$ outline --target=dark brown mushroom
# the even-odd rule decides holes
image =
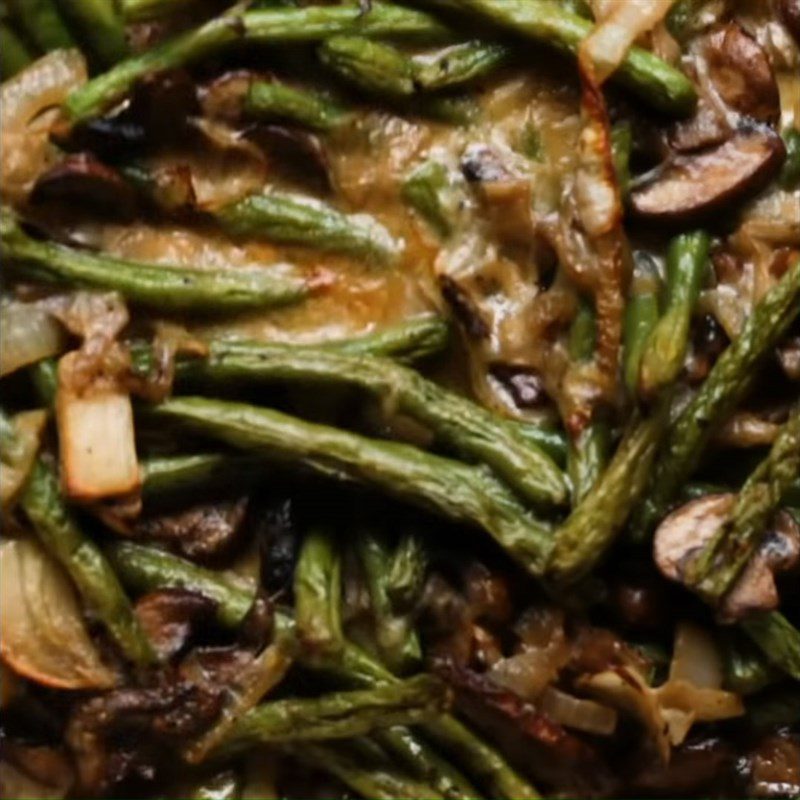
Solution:
[[[766,126],[743,126],[737,130],[731,138],[719,145],[691,155],[680,155],[664,163],[636,183],[630,195],[630,208],[635,215],[646,220],[671,224],[697,222],[754,194],[762,188],[778,173],[785,157],[785,147],[779,135]]]
[[[800,528],[787,512],[779,512],[752,558],[733,587],[724,598],[718,610],[723,619],[734,621],[756,611],[771,611],[779,606],[779,598],[775,580],[776,574],[794,569],[800,561]],[[718,494],[705,496],[689,502],[669,515],[662,523],[656,532],[654,543],[654,559],[661,573],[670,580],[686,584],[686,570],[689,563],[727,521],[736,499],[735,494]]]
[[[800,46],[800,0],[779,0],[779,7],[781,16],[785,25],[799,46]]]
[[[125,688],[112,691],[77,705],[68,725],[65,738],[74,756],[78,773],[80,793],[75,795],[83,797],[107,794],[112,788],[124,783],[150,781],[157,777],[161,768],[175,759],[187,738],[198,735],[214,722],[222,706],[222,687],[211,690],[183,681],[166,680],[163,684],[152,688]]]
[[[744,118],[772,125],[779,121],[781,112],[779,89],[768,56],[759,43],[737,24],[732,22],[717,27],[697,41],[692,48],[695,61],[695,71],[702,75],[702,80],[698,80],[699,100],[696,112],[690,119],[676,123],[668,136],[672,148],[680,152],[690,152],[722,142],[732,134],[739,119]]]
[[[35,204],[56,204],[85,210],[107,217],[131,219],[137,206],[137,194],[135,189],[119,172],[103,163],[89,153],[77,153],[68,156],[39,177],[30,195],[30,201]]]
[[[199,625],[212,619],[217,604],[212,600],[198,593],[182,589],[164,589],[144,595],[137,602],[135,608],[137,618],[161,660],[169,659],[184,650]]]
[[[132,530],[134,536],[167,542],[189,558],[198,559],[217,557],[233,547],[244,522],[247,508],[247,498],[240,498],[239,500],[197,505],[175,513],[140,519]]]

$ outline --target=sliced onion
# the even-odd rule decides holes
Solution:
[[[578,683],[579,687],[602,702],[629,714],[640,721],[649,735],[658,754],[665,764],[669,759],[670,751],[670,740],[668,734],[668,725],[656,694],[647,684],[642,676],[635,669],[625,667],[598,673],[582,679]]]
[[[538,704],[540,709],[554,721],[564,726],[592,734],[605,735],[611,735],[615,731],[618,719],[617,711],[609,707],[588,699],[576,697],[549,686],[543,693]]]
[[[740,697],[734,693],[717,689],[709,689],[699,688],[689,682],[678,680],[671,680],[657,690],[659,701],[665,709],[677,710],[692,715],[693,721],[706,722],[728,719],[743,715],[745,711],[744,705]]]
[[[723,681],[723,665],[715,643],[709,634],[697,625],[685,621],[677,625],[672,661],[670,666],[669,681],[682,681],[704,689],[720,689]]]
[[[62,568],[34,541],[21,539],[4,542],[0,547],[0,654],[5,662],[19,674],[33,681],[58,689],[106,689],[116,684],[117,676],[102,660],[87,631],[74,590]]]
[[[63,482],[68,495],[77,500],[88,501],[128,494],[138,489],[141,481],[136,452],[132,406],[129,394],[112,388],[90,391],[81,396],[65,387],[62,381],[60,368],[56,406]]]
[[[11,301],[0,306],[0,377],[3,377],[23,367],[63,352],[66,346],[66,336],[61,324],[40,304]]]
[[[664,19],[675,0],[624,0],[624,2],[603,2],[600,12],[600,21],[591,34],[581,43],[581,57],[594,65],[594,77],[600,83],[604,82],[617,68],[623,61],[629,49],[641,35],[651,30]]]
[[[45,110],[59,108],[71,91],[86,81],[87,75],[85,60],[78,50],[54,50],[1,85],[0,92],[0,106],[2,110],[2,130],[0,134],[0,185],[4,199],[17,202],[25,199],[38,175],[57,158],[56,150],[49,142],[49,132],[54,119],[53,115],[42,115]]]
[[[0,469],[0,504],[5,512],[10,508],[29,475],[40,446],[42,434],[47,420],[47,412],[40,410],[18,413],[12,420],[15,432],[14,451],[10,453],[2,452],[2,469]]]

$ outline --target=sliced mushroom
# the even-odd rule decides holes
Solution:
[[[493,383],[497,384],[499,389],[508,395],[515,407],[521,410],[538,409],[549,405],[550,400],[540,373],[534,369],[523,365],[517,366],[510,364],[499,363],[491,365],[489,373]]]
[[[125,219],[131,218],[137,205],[137,198],[135,188],[125,180],[120,173],[104,164],[89,153],[76,153],[67,157],[39,177],[31,193],[30,200],[36,204],[58,204],[85,208],[94,213]]]
[[[734,22],[719,26],[698,40],[693,47],[700,96],[696,113],[690,119],[676,123],[669,135],[670,144],[676,151],[687,152],[720,143],[732,134],[738,118],[745,118],[769,124],[778,123],[781,113],[779,89],[767,54],[758,42]]]
[[[242,498],[236,501],[197,505],[176,513],[142,519],[136,525],[134,529],[135,536],[168,542],[189,558],[211,558],[218,556],[232,547],[244,522],[247,508],[247,498]]]
[[[762,122],[774,124],[779,121],[781,113],[780,97],[777,83],[767,54],[758,42],[735,23],[729,23],[709,33],[705,46],[705,54],[709,76],[717,92],[726,105],[743,115]]]
[[[727,620],[739,620],[753,612],[774,610],[778,608],[780,600],[775,580],[776,574],[794,569],[800,562],[800,529],[792,517],[786,512],[781,512],[775,517],[775,522],[732,590],[727,595],[720,610],[722,616]]]
[[[775,575],[795,568],[800,562],[800,530],[791,516],[784,512],[779,512],[756,552],[733,587],[724,598],[718,610],[723,619],[733,621],[753,612],[774,610],[780,603],[775,581]],[[706,545],[726,521],[736,499],[734,493],[706,496],[689,502],[668,516],[657,530],[654,542],[654,557],[657,565],[664,576],[677,582],[686,583],[686,567],[702,547]]]
[[[638,217],[655,222],[674,223],[695,222],[736,203],[755,193],[763,187],[778,173],[785,157],[785,147],[779,135],[766,126],[743,126],[732,137],[718,146],[690,155],[677,156],[638,181],[630,196],[631,209]]]
[[[161,659],[166,660],[184,650],[197,626],[204,621],[210,619],[214,614],[216,603],[206,596],[183,589],[164,589],[147,594],[138,600],[135,609],[137,618]]]
[[[678,582],[684,582],[684,571],[690,559],[714,536],[729,514],[735,501],[735,494],[715,494],[692,500],[669,515],[661,524],[656,533],[654,541],[654,559],[661,573],[669,579]]]
[[[471,338],[476,340],[489,338],[490,333],[490,327],[478,305],[473,299],[471,295],[459,282],[447,275],[441,275],[439,279],[442,295],[451,308],[455,316],[466,332]]]

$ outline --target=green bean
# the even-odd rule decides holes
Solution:
[[[307,42],[323,40],[333,35],[347,33],[369,36],[396,36],[412,38],[435,39],[445,37],[448,33],[435,19],[425,13],[376,1],[369,12],[364,13],[356,3],[338,6],[311,6],[303,8],[280,8],[223,15],[123,62],[74,91],[65,105],[73,123],[83,122],[101,114],[123,98],[139,79],[147,75],[184,66],[212,56],[229,48],[248,43],[265,45],[289,42]]]
[[[57,0],[58,5],[85,42],[91,55],[95,57],[98,63],[106,68],[128,57],[129,50],[125,34],[124,21],[116,3],[109,0]]]
[[[786,149],[786,157],[779,178],[779,182],[782,188],[791,191],[800,187],[800,131],[796,128],[787,128],[783,133],[783,137]]]
[[[546,0],[456,0],[456,6],[533,40],[567,52],[576,53],[581,42],[593,30],[593,22],[576,15]],[[696,102],[696,93],[692,82],[681,72],[649,52],[638,47],[632,47],[614,77],[656,110],[682,116],[691,112]]]
[[[301,554],[295,577],[295,593],[299,601],[301,592],[312,590],[312,604],[329,605],[326,611],[320,610],[316,619],[330,621],[328,638],[340,640],[338,646],[328,651],[334,655],[324,663],[328,673],[347,687],[372,687],[394,682],[398,679],[381,664],[352,644],[341,637],[341,588],[332,573],[337,569],[330,542],[322,560],[314,562]],[[505,800],[519,800],[538,797],[536,791],[505,762],[502,757],[458,720],[448,714],[424,724],[423,729],[427,735],[453,754],[487,785],[491,796]],[[447,798],[474,798],[478,794],[460,774],[432,752],[430,745],[396,729],[380,731],[377,738],[391,752],[406,763],[422,768],[421,775]],[[297,581],[302,569],[309,576],[317,574],[318,581],[314,586],[308,578]],[[303,639],[302,626],[298,626],[298,635]],[[323,666],[317,661],[314,666]]]
[[[8,267],[27,279],[39,280],[117,291],[131,302],[164,310],[188,310],[219,313],[274,306],[298,301],[309,294],[312,288],[306,281],[292,274],[275,274],[271,268],[203,269],[140,263],[88,252],[47,241],[36,240],[23,231],[12,216],[4,211],[0,223],[2,234],[2,251]]]
[[[441,90],[461,86],[486,76],[508,62],[514,51],[506,45],[495,43],[486,43],[476,40],[453,45],[430,54],[414,56],[414,80],[417,87],[426,90]]]
[[[240,625],[252,607],[256,592],[255,587],[247,581],[235,575],[200,567],[189,561],[156,548],[129,542],[112,542],[105,549],[106,555],[124,583],[140,593],[169,588],[181,588],[196,592],[216,602],[215,616],[220,625],[235,628]]]
[[[635,398],[638,394],[640,382],[639,378],[641,361],[648,340],[658,321],[659,313],[660,280],[655,265],[648,256],[642,255],[635,259],[634,275],[632,279],[625,313],[623,353],[623,371],[626,387]]]
[[[395,609],[389,594],[388,580],[392,564],[391,553],[386,543],[372,531],[362,530],[356,538],[356,549],[365,579],[366,588],[370,598],[370,607],[373,619],[374,637],[382,660],[395,674],[407,674],[414,666],[418,666],[422,657],[419,640],[408,617],[404,616]]]
[[[28,369],[35,396],[40,405],[50,408],[54,405],[58,386],[58,360],[54,358],[48,358],[31,365]]]
[[[434,230],[441,239],[447,239],[453,232],[455,226],[458,203],[458,199],[452,185],[449,170],[441,163],[429,159],[418,167],[405,179],[402,189],[402,197]]]
[[[570,440],[567,460],[573,499],[576,504],[585,497],[597,481],[607,464],[610,446],[610,432],[608,424],[603,420],[593,419]],[[591,360],[595,346],[595,330],[596,326],[594,310],[590,304],[583,299],[570,329],[569,352],[574,365],[580,370],[580,365]]]
[[[785,493],[800,476],[800,404],[791,413],[789,419],[782,427],[769,453],[747,480],[738,495],[730,515],[712,538],[697,552],[692,554],[686,566],[687,581],[691,587],[709,602],[717,603],[731,590],[761,543],[771,518],[779,506]]]
[[[701,230],[676,236],[671,242],[667,259],[667,295],[666,308],[649,337],[643,351],[640,370],[640,385],[644,396],[651,396],[676,380],[683,366],[688,349],[691,320],[707,269],[710,243],[710,236]]]
[[[443,442],[470,459],[484,462],[491,467],[523,497],[535,503],[560,504],[566,500],[567,489],[563,474],[546,454],[529,442],[521,442],[513,426],[467,399],[446,390],[411,369],[388,360],[307,347],[275,344],[239,345],[234,341],[210,342],[208,359],[185,361],[179,365],[178,378],[225,386],[232,381],[287,381],[291,383],[331,385],[352,385],[390,402],[398,409],[430,427]]]
[[[400,538],[396,548],[390,558],[385,578],[387,595],[394,607],[406,610],[415,608],[421,594],[426,575],[428,561],[427,553],[421,540],[416,534],[404,534]]]
[[[410,679],[374,688],[333,693],[314,698],[293,698],[263,703],[250,711],[236,722],[221,746],[224,753],[232,753],[254,744],[316,741],[361,736],[375,729],[422,722],[440,714],[447,708],[448,698],[444,685],[433,676],[423,674]]]
[[[364,90],[380,95],[395,98],[409,97],[415,93],[416,89],[413,63],[410,58],[392,46],[363,37],[342,35],[326,39],[318,48],[319,59],[336,75]]]
[[[559,584],[572,583],[587,575],[598,563],[624,527],[632,508],[642,495],[668,420],[668,402],[662,402],[659,408],[648,418],[635,422],[620,444],[608,467],[587,495],[573,510],[567,519],[555,532],[553,549],[547,570],[554,581]]]
[[[54,49],[76,47],[75,42],[60,12],[56,0],[12,0],[9,4],[15,20],[26,38],[42,51],[47,52]]]
[[[781,614],[777,612],[769,612],[755,615],[739,623],[741,627],[756,644],[771,663],[796,680],[800,680],[800,632]]]
[[[363,752],[352,752],[353,742],[339,744],[305,743],[294,751],[299,759],[315,769],[321,769],[333,775],[343,783],[363,797],[375,800],[395,800],[400,797],[410,800],[437,800],[445,796],[435,792],[428,784],[420,783],[401,773],[393,765],[382,763],[374,764],[366,760]]]
[[[776,683],[781,676],[770,664],[762,653],[746,638],[738,631],[729,631],[723,642],[722,650],[725,674],[724,689],[743,695],[749,695],[759,692],[771,684]]]
[[[122,0],[121,7],[124,19],[129,22],[144,22],[164,18],[188,9],[197,4],[198,0]]]
[[[328,131],[340,124],[346,117],[346,112],[323,95],[303,89],[298,89],[273,81],[252,81],[244,102],[244,112],[247,116],[261,120],[283,120],[321,131]]]
[[[12,28],[12,27],[4,22],[0,22],[0,77],[5,81],[27,66],[33,59],[33,55],[27,46]]]
[[[482,527],[514,558],[533,575],[541,574],[550,546],[549,527],[532,517],[508,489],[484,468],[470,466],[422,451],[414,447],[394,442],[374,440],[338,429],[303,421],[280,412],[237,403],[187,397],[169,400],[154,409],[150,416],[156,421],[174,421],[233,446],[338,480],[351,480],[364,483],[437,511],[446,517]]]
[[[302,245],[321,250],[371,258],[378,262],[390,262],[398,256],[399,246],[384,227],[367,215],[346,215],[314,198],[270,192],[250,196],[215,211],[214,216],[228,235],[235,237],[264,237],[277,243]]]
[[[645,500],[635,516],[633,535],[640,539],[648,535],[663,516],[683,485],[697,466],[707,443],[717,428],[738,405],[757,380],[757,367],[779,342],[800,311],[800,257],[787,271],[779,283],[768,292],[745,322],[741,333],[718,359],[702,387],[670,426],[665,444],[654,470]]]
[[[113,569],[97,545],[81,531],[63,501],[56,473],[40,459],[35,466],[20,499],[20,504],[46,550],[65,568],[75,584],[82,599],[90,611],[103,623],[111,638],[128,659],[139,666],[153,662],[154,654]]]

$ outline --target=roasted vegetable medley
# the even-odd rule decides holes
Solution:
[[[1,127],[0,474],[3,526],[0,544],[0,798],[28,798],[520,800],[542,797],[800,798],[800,0],[241,0],[230,8],[221,0],[0,0]]]

